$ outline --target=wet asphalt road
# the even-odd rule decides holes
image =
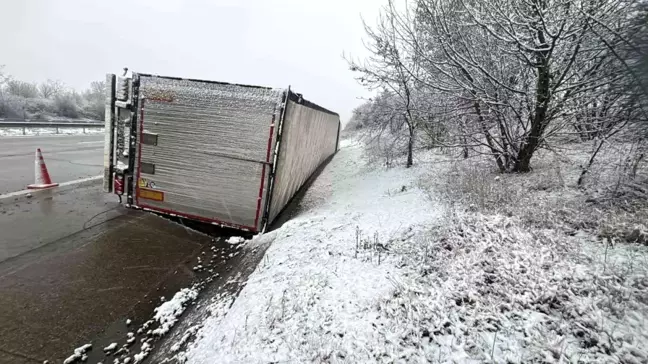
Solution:
[[[72,354],[74,348],[92,341],[93,347],[89,362],[105,361],[101,349],[112,342],[125,342],[127,332],[132,331],[151,317],[153,308],[160,304],[160,296],[170,297],[181,288],[189,286],[200,278],[200,273],[193,270],[198,256],[205,252],[217,255],[214,241],[211,237],[149,213],[126,209],[118,205],[115,195],[103,194],[99,180],[89,185],[64,187],[54,191],[36,191],[32,198],[19,197],[0,200],[0,363],[43,363],[44,359],[56,364]],[[129,328],[124,324],[128,317],[134,322]]]
[[[103,134],[67,135],[16,137],[0,137],[0,194],[26,189],[27,184],[34,183],[34,157],[36,148],[41,148],[49,172],[54,182],[65,182],[81,178],[100,175],[103,167]]]

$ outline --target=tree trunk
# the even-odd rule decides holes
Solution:
[[[540,144],[545,130],[549,122],[547,116],[551,95],[550,48],[548,44],[543,30],[538,23],[537,34],[537,39],[539,43],[538,50],[535,52],[537,72],[536,94],[535,107],[530,130],[523,141],[513,167],[513,172],[530,172],[530,160]],[[546,3],[543,1],[535,1],[537,17],[542,17],[540,11],[546,9]]]
[[[538,77],[536,89],[536,102],[535,109],[530,130],[522,144],[514,165],[513,172],[528,172],[531,170],[530,165],[531,158],[541,142],[543,134],[548,124],[547,113],[551,97],[550,92],[550,72],[547,58],[543,58],[543,65],[538,68]]]
[[[506,172],[506,167],[504,163],[500,157],[502,153],[496,149],[491,136],[490,132],[489,132],[484,119],[479,102],[480,101],[474,100],[473,106],[476,112],[477,116],[488,146],[495,159],[498,168],[502,173]]]
[[[407,161],[406,165],[407,169],[413,165],[413,155],[414,133],[414,129],[410,122],[409,121],[407,122],[409,134],[408,141]]]
[[[581,173],[577,181],[577,186],[581,186],[584,180],[584,178],[591,168],[597,155],[601,149],[605,141],[606,140],[601,140],[598,145],[594,150],[594,151],[591,156],[586,167],[582,169]]]

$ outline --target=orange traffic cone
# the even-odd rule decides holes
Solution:
[[[38,148],[36,152],[35,159],[35,183],[27,186],[28,189],[41,189],[53,187],[58,186],[58,183],[52,183],[51,179],[44,161],[40,148]]]

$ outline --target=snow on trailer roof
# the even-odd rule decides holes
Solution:
[[[270,87],[264,86],[243,84],[209,80],[198,79],[177,77],[156,75],[157,74],[152,74],[133,72],[133,75],[136,75],[148,77],[154,77],[163,79],[183,81],[191,81],[198,82],[215,84],[236,86],[269,90],[282,91],[286,91],[286,89],[280,88],[278,89]],[[289,94],[288,99],[310,108],[331,114],[339,117],[339,114],[323,107],[315,103],[304,98],[302,94],[293,92],[289,86],[288,90]]]
[[[153,77],[172,80],[189,81],[217,84],[226,85],[246,87],[271,90],[275,88],[263,86],[242,84],[225,82],[219,81],[208,80],[188,78],[176,77],[168,76],[164,76],[153,74],[142,73],[134,72],[134,75],[149,77]]]

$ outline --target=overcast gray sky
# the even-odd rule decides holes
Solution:
[[[112,0],[106,1],[84,0],[0,0],[0,65],[5,65],[5,71],[18,79],[38,82],[49,78],[58,79],[77,89],[86,88],[91,81],[103,79],[106,72],[118,73],[125,65],[135,71],[173,76],[282,87],[290,85],[308,99],[340,113],[345,123],[354,107],[362,102],[357,98],[369,95],[356,82],[341,56],[343,52],[360,57],[364,55],[362,17],[373,23],[383,0]]]

